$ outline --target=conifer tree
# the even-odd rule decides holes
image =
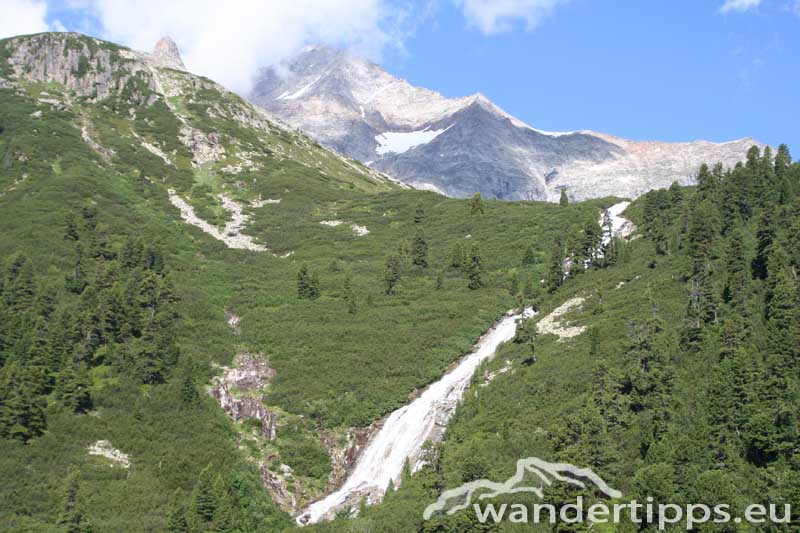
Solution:
[[[83,264],[83,247],[80,242],[76,244],[76,258],[73,270],[66,278],[66,289],[76,294],[81,294],[88,283]]]
[[[415,207],[414,222],[415,224],[419,225],[424,223],[426,219],[426,214],[422,205],[423,204],[417,204],[416,209]]]
[[[65,229],[64,240],[78,241],[80,237],[76,220],[74,215],[72,212],[68,212],[65,218]]]
[[[733,307],[741,306],[746,300],[747,296],[746,291],[750,277],[749,271],[745,254],[743,233],[737,229],[731,235],[728,241],[728,246],[725,257],[725,285],[723,291],[723,300]]]
[[[790,268],[788,257],[780,243],[775,243],[770,248],[765,313],[767,320],[767,344],[770,356],[784,368],[788,367],[794,363],[793,358],[792,325],[798,312],[795,299],[796,291],[796,283],[793,272]]]
[[[525,249],[521,262],[522,267],[530,267],[536,264],[536,258],[534,250],[532,245],[528,245]]]
[[[428,265],[427,257],[428,253],[428,246],[427,241],[421,229],[417,231],[417,232],[412,245],[412,263],[417,266],[425,269]]]
[[[509,283],[509,292],[511,296],[516,296],[519,292],[519,278],[517,272],[512,272]]]
[[[586,266],[599,266],[599,260],[601,255],[602,239],[602,229],[596,220],[588,220],[585,224],[583,230],[583,241],[581,253],[582,258]]]
[[[79,500],[81,480],[80,471],[76,469],[72,469],[65,478],[60,512],[58,516],[57,524],[67,533],[87,533],[91,531],[91,527],[83,516],[82,507]]]
[[[385,293],[388,295],[396,295],[397,287],[401,279],[401,265],[400,258],[396,255],[388,255],[385,260],[384,276],[385,288]]]
[[[765,209],[759,219],[756,234],[756,255],[752,262],[752,273],[754,278],[759,279],[766,279],[768,275],[768,257],[772,243],[775,239],[775,230],[773,224],[773,215],[771,210]]]
[[[352,287],[352,282],[350,274],[348,273],[345,278],[344,285],[344,297],[346,302],[348,306],[348,314],[355,314],[357,311],[357,304],[354,293]]]
[[[459,270],[463,270],[465,266],[466,262],[464,247],[460,242],[455,242],[451,248],[451,254],[450,265],[451,267]]]
[[[484,208],[481,194],[477,191],[473,196],[470,203],[471,215],[484,214]]]
[[[473,243],[470,253],[467,276],[468,276],[468,288],[473,290],[481,288],[484,284],[483,277],[483,272],[482,261],[477,243]]]
[[[435,288],[438,291],[443,289],[444,287],[444,272],[443,270],[439,270],[436,275]]]
[[[692,260],[692,274],[697,274],[708,269],[711,262],[715,256],[713,247],[719,232],[720,225],[719,214],[717,210],[709,200],[702,200],[692,211],[689,223],[689,253]]]
[[[66,364],[59,373],[56,385],[56,397],[61,405],[70,412],[85,413],[91,408],[92,402],[89,390],[89,378],[84,364],[79,363],[77,364]]]
[[[218,499],[214,484],[215,478],[210,463],[201,471],[193,491],[191,504],[192,522],[195,522],[201,529],[205,529],[205,526],[213,521],[218,505]]]
[[[562,188],[560,194],[559,204],[561,207],[565,207],[569,205],[569,199],[567,195],[566,190],[565,188]]]
[[[310,273],[307,265],[303,264],[298,272],[297,279],[297,290],[298,298],[303,299],[315,299],[320,296],[319,279],[317,273]]]
[[[556,241],[552,248],[548,265],[546,281],[548,292],[552,293],[562,285],[565,277],[564,268],[564,259],[562,245],[559,241]]]

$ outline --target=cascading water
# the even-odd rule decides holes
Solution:
[[[424,390],[415,400],[391,413],[380,430],[369,442],[359,458],[353,470],[340,488],[323,499],[309,505],[297,518],[299,525],[313,523],[330,516],[338,510],[349,505],[354,505],[361,497],[366,496],[371,504],[379,501],[391,481],[397,486],[406,461],[413,465],[418,461],[423,445],[431,436],[437,425],[444,425],[448,422],[480,363],[493,357],[499,345],[515,337],[518,319],[532,317],[535,313],[530,308],[518,314],[509,314],[491,328],[478,342],[471,353],[462,358],[454,368]]]

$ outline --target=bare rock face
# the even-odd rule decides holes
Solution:
[[[468,197],[477,191],[486,197],[509,200],[558,200],[562,189],[573,199],[609,196],[635,197],[655,188],[668,187],[674,180],[682,184],[692,184],[701,163],[733,165],[742,160],[751,145],[765,146],[750,138],[722,143],[695,141],[679,143],[633,141],[588,130],[557,132],[539,130],[506,113],[480,93],[453,99],[394,77],[377,65],[352,54],[325,46],[308,47],[282,64],[262,71],[249,98],[283,121],[306,132],[320,142],[412,186],[456,197]]]
[[[259,420],[261,424],[261,434],[267,441],[274,440],[276,436],[278,419],[277,414],[267,409],[262,402],[262,389],[275,374],[274,370],[260,357],[248,354],[242,354],[236,358],[234,367],[225,369],[222,376],[214,379],[210,392],[227,414],[235,421],[241,421],[249,418]]]
[[[132,98],[140,97],[138,86],[142,84],[152,91],[156,88],[151,76],[142,75],[148,68],[141,56],[129,50],[78,34],[57,34],[47,33],[33,36],[13,38],[10,44],[13,51],[7,62],[16,78],[36,82],[55,82],[63,85],[77,96],[100,100],[128,89]]]
[[[179,49],[176,43],[170,37],[165,36],[157,42],[151,55],[152,61],[158,66],[166,68],[172,68],[178,70],[187,70],[181,57]]]

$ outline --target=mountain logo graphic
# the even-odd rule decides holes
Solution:
[[[622,498],[622,492],[612,488],[590,469],[577,467],[567,463],[550,463],[534,457],[517,460],[516,473],[504,482],[481,479],[466,483],[457,488],[444,491],[435,502],[427,506],[423,514],[424,519],[428,520],[437,512],[444,512],[449,515],[468,507],[474,498],[481,500],[508,494],[523,493],[532,493],[543,499],[543,487],[552,485],[555,481],[569,484],[586,489],[585,480],[590,481],[604,494],[610,498]],[[526,481],[526,476],[537,479],[536,486]]]

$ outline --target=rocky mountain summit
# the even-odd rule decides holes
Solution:
[[[157,42],[151,55],[152,60],[161,67],[172,68],[179,70],[187,70],[181,57],[179,49],[177,45],[169,36],[162,38]]]
[[[700,163],[715,160],[732,167],[753,144],[764,146],[749,138],[723,143],[700,141],[677,143],[633,141],[587,130],[568,132],[551,132],[535,129],[505,112],[481,94],[451,99],[428,89],[416,87],[389,74],[377,64],[325,45],[308,47],[286,61],[262,71],[250,95],[250,99],[290,125],[301,129],[322,143],[416,187],[435,190],[453,197],[466,197],[477,191],[488,197],[511,200],[541,199],[555,201],[563,188],[572,199],[608,196],[636,197],[650,189],[669,186],[673,181],[690,184]]]

